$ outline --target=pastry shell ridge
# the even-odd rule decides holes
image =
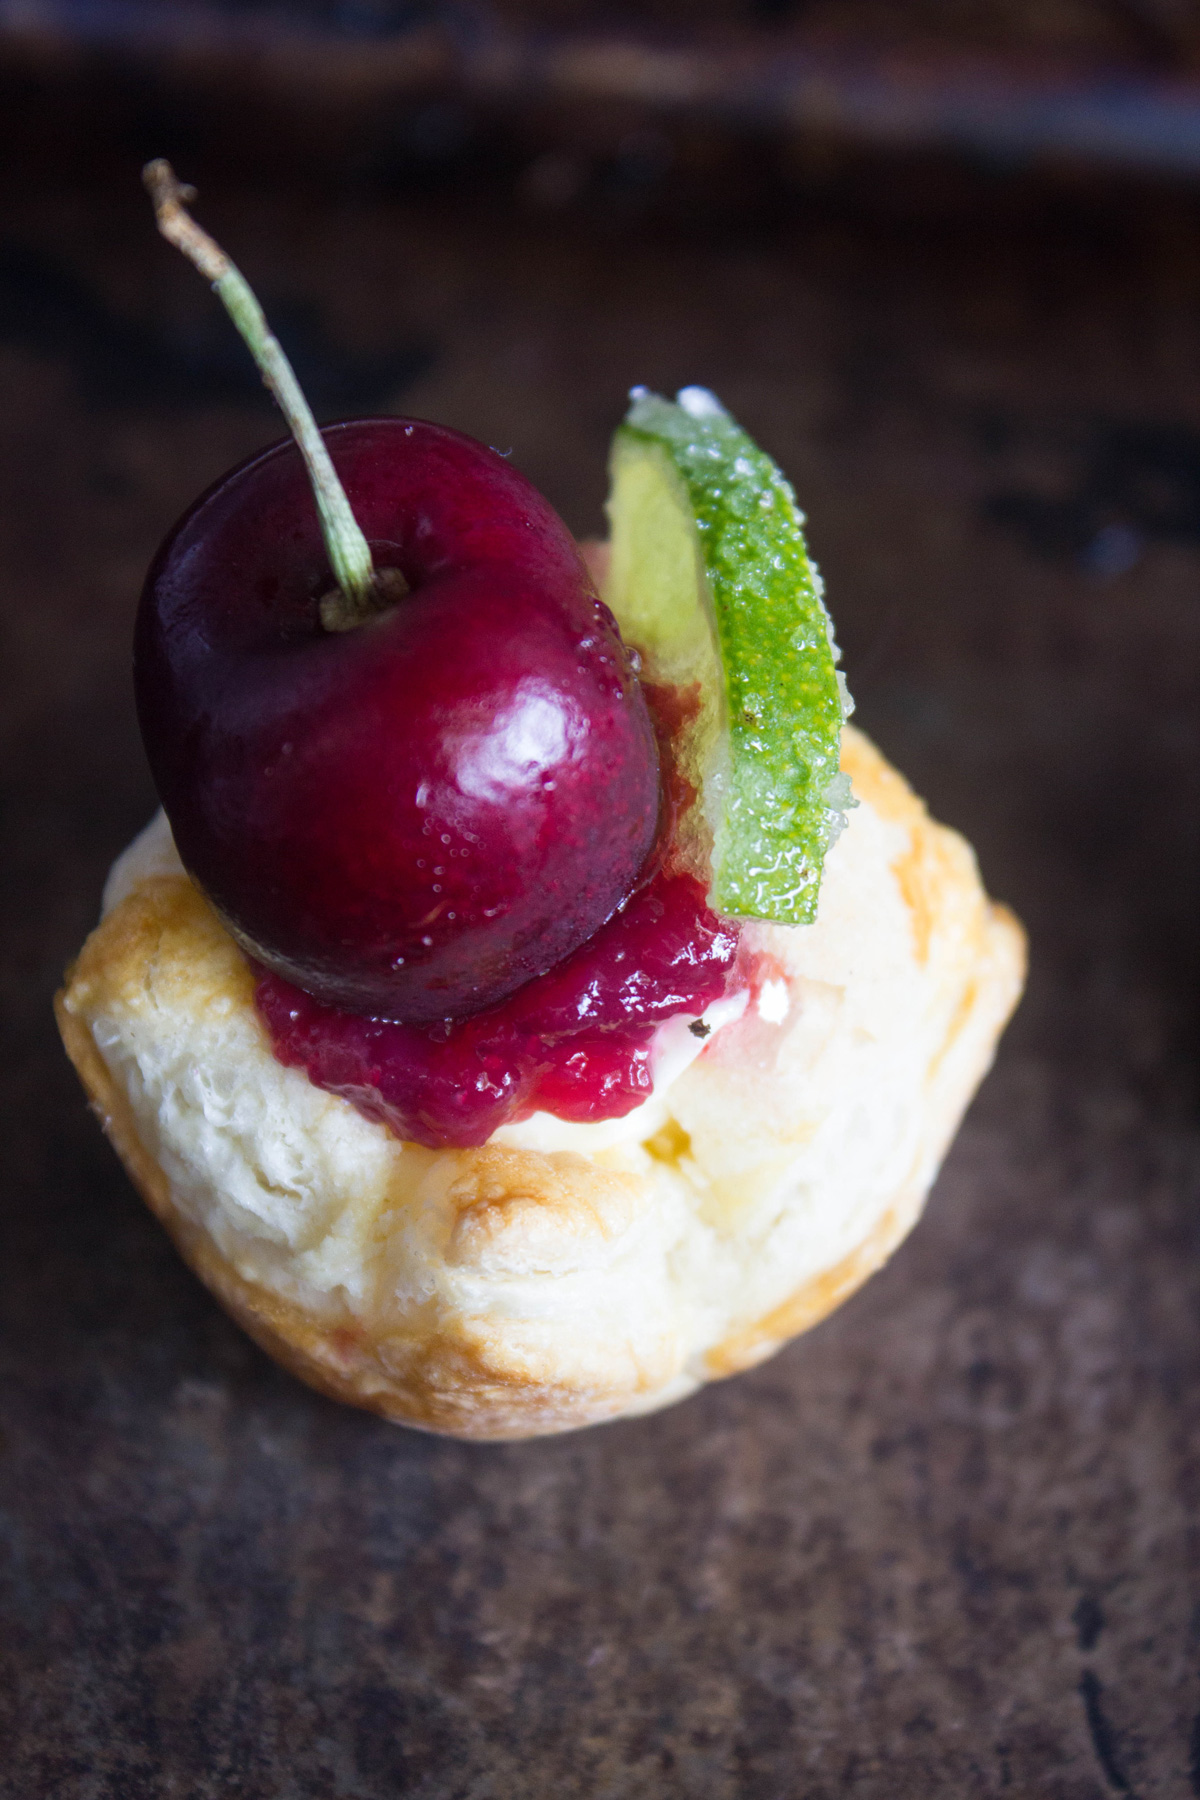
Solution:
[[[740,1019],[723,1026],[666,1092],[653,1117],[619,1141],[588,1126],[561,1135],[571,1148],[534,1148],[520,1126],[474,1150],[433,1150],[402,1141],[274,1058],[253,1004],[254,975],[201,894],[169,857],[139,868],[85,945],[55,1004],[64,1042],[106,1131],[136,1186],[197,1274],[256,1341],[312,1387],[400,1422],[468,1439],[524,1438],[649,1411],[760,1361],[823,1317],[882,1263],[910,1229],[1023,985],[1024,937],[1013,916],[986,898],[969,845],[936,822],[869,741],[847,726],[841,759],[859,802],[827,860],[817,921],[811,927],[747,926],[745,937],[771,978]]]

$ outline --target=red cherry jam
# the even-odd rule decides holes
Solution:
[[[433,1148],[480,1146],[500,1127],[543,1109],[571,1122],[623,1118],[652,1093],[651,1046],[657,1026],[675,1016],[697,1017],[726,992],[737,954],[739,929],[709,910],[703,885],[689,875],[662,870],[571,956],[496,1006],[464,1019],[419,1026],[368,1018],[326,1007],[275,974],[263,973],[255,997],[280,1062],[303,1069],[317,1086],[351,1100],[358,1110],[404,1138]]]

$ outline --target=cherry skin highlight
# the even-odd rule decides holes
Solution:
[[[461,1017],[497,1003],[584,945],[631,893],[656,840],[661,788],[654,733],[630,659],[565,527],[539,493],[500,456],[461,434],[413,419],[348,421],[322,433],[379,570],[398,569],[410,591],[352,630],[326,631],[320,605],[333,583],[300,453],[285,442],[238,467],[203,496],[168,536],[147,577],[135,637],[135,688],[146,751],[184,863],[244,948],[265,967],[328,1006],[412,1024]]]

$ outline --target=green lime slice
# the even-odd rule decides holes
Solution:
[[[674,402],[635,388],[628,416],[615,434],[611,460],[611,562],[604,595],[627,642],[641,655],[643,681],[671,690],[684,722],[675,739],[677,758],[695,799],[681,819],[678,841],[684,861],[708,880],[711,904],[725,915],[806,924],[815,918],[824,855],[844,825],[844,809],[852,803],[848,780],[838,773],[841,724],[850,707],[817,571],[808,556],[794,492],[777,467],[706,390],[687,387]]]

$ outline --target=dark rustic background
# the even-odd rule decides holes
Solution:
[[[0,1466],[0,1791],[13,1796],[535,1800],[789,1800],[1200,1795],[1197,984],[1200,586],[1200,19],[1172,2],[912,7],[768,4],[635,8],[350,7],[0,6],[0,607],[4,809]],[[847,1308],[765,1368],[657,1418],[528,1446],[468,1447],[394,1429],[316,1398],[276,1370],[215,1310],[138,1204],[83,1105],[48,1016],[55,980],[92,921],[105,868],[154,804],[129,703],[128,641],[141,570],[181,506],[278,427],[215,302],[153,235],[136,170],[158,152],[203,184],[202,214],[254,279],[322,416],[398,407],[458,425],[511,452],[581,533],[600,528],[605,446],[629,385],[711,384],[790,471],[809,514],[864,725],[979,851],[987,882],[1030,926],[1031,990],[911,1242]]]

